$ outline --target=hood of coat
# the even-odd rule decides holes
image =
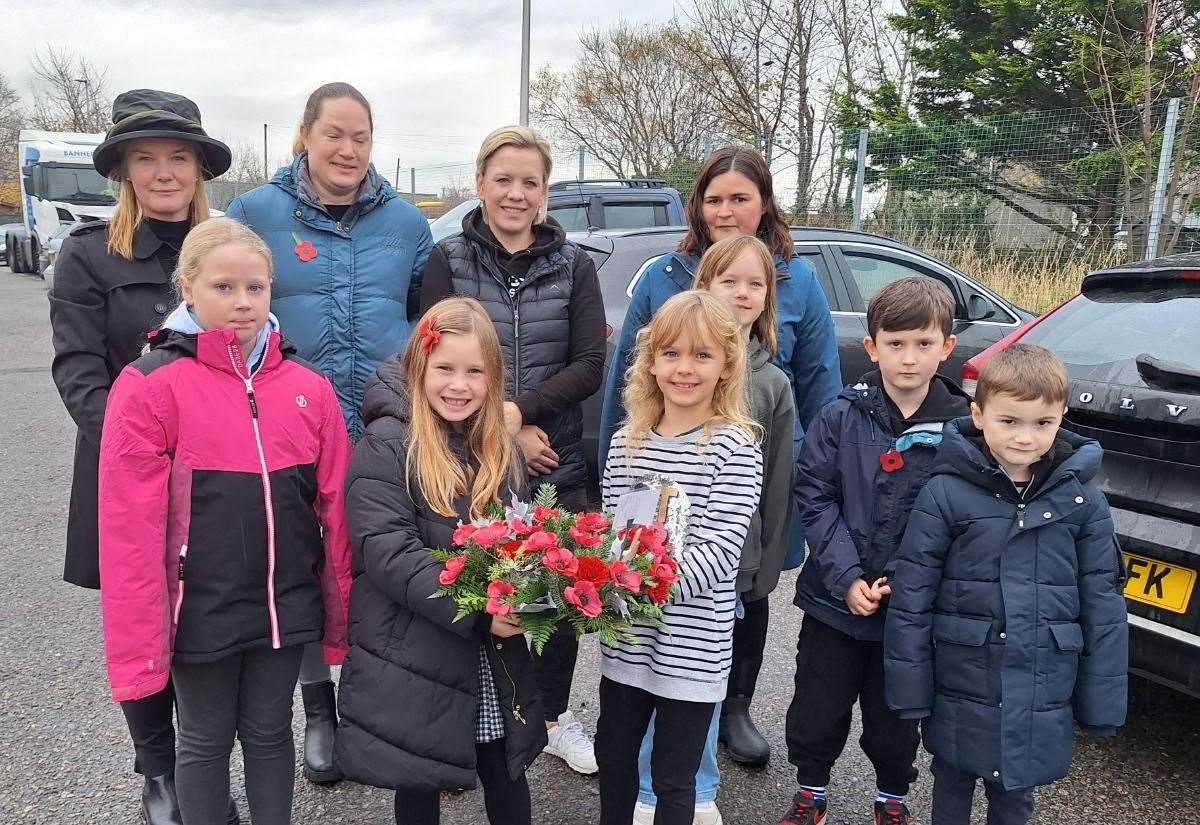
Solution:
[[[758,339],[752,336],[749,341],[748,358],[748,365],[751,372],[758,372],[771,362],[771,356]]]
[[[946,422],[960,416],[964,403],[969,405],[971,398],[954,381],[936,373],[931,382],[928,396],[921,406],[921,415],[910,420],[911,425]],[[888,421],[888,413],[881,373],[876,370],[865,374],[853,385],[845,387],[838,397],[845,399],[866,412],[876,412],[881,421]]]
[[[302,152],[294,158],[291,164],[280,168],[268,183],[284,191],[292,197],[314,208],[323,210],[320,200],[314,191],[307,172],[307,154]],[[369,164],[366,176],[362,182],[355,202],[359,211],[366,211],[398,195],[389,183],[378,173],[373,164]]]
[[[1004,472],[991,458],[983,441],[983,434],[969,416],[956,419],[948,423],[945,428],[936,472],[960,476],[970,482],[999,492],[1012,491],[1012,483]],[[1082,484],[1091,481],[1100,469],[1102,450],[1098,442],[1060,428],[1050,452],[1041,460],[1047,463],[1040,469],[1035,469],[1035,486],[1031,488],[1026,498],[1031,498],[1040,492],[1055,486],[1068,477],[1073,477]]]
[[[534,238],[532,245],[518,254],[526,254],[532,259],[548,256],[562,247],[566,240],[565,231],[554,218],[548,216],[545,221],[532,227]],[[462,226],[465,237],[492,250],[501,258],[515,257],[497,239],[484,219],[482,207],[478,206],[463,216]]]
[[[364,426],[377,419],[387,417],[394,418],[407,426],[411,420],[411,401],[408,390],[407,381],[399,354],[380,364],[375,375],[369,383],[364,393],[363,412]]]

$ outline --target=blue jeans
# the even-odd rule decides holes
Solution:
[[[696,803],[715,802],[718,793],[720,782],[720,774],[717,762],[717,743],[720,714],[720,704],[718,703],[714,712],[706,740],[703,755],[696,776]],[[654,731],[654,720],[653,715],[639,751],[639,802],[652,806],[656,805],[657,800],[651,786],[650,763]]]

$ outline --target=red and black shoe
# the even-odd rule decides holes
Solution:
[[[823,799],[817,799],[810,790],[802,790],[795,795],[790,811],[780,820],[779,825],[821,825],[826,821],[827,802]]]
[[[905,803],[898,800],[889,800],[885,802],[875,801],[874,806],[874,825],[912,825],[912,818]]]

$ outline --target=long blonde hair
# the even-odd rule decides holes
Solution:
[[[486,136],[478,152],[476,162],[476,173],[478,178],[485,175],[489,161],[501,149],[509,146],[519,149],[534,149],[540,154],[544,170],[543,183],[547,188],[553,165],[550,144],[541,134],[527,126],[511,125],[497,128]],[[548,196],[542,203],[534,220],[535,225],[543,223],[548,215]],[[486,209],[481,210],[486,222]]]
[[[765,350],[773,357],[778,353],[776,326],[777,320],[777,273],[773,257],[765,243],[753,236],[739,235],[716,242],[706,250],[701,259],[695,276],[693,288],[708,291],[713,281],[722,274],[744,253],[748,251],[754,254],[757,262],[762,271],[766,286],[766,293],[763,310],[752,326],[751,334],[759,340]]]
[[[455,516],[454,499],[469,492],[471,518],[481,516],[490,504],[501,501],[502,489],[506,483],[515,486],[518,480],[512,439],[505,426],[503,409],[504,397],[504,366],[500,343],[492,321],[479,302],[472,298],[452,297],[438,302],[425,313],[416,329],[427,327],[440,335],[474,335],[479,342],[485,366],[487,394],[482,406],[467,422],[466,447],[470,460],[466,466],[452,453],[449,444],[449,425],[432,408],[424,392],[424,381],[430,355],[425,350],[423,334],[414,331],[401,358],[411,400],[411,432],[405,463],[405,475],[410,485],[414,475],[423,496],[435,512],[447,517]]]
[[[669,298],[654,315],[651,323],[638,332],[635,358],[627,373],[623,400],[627,415],[625,423],[627,454],[634,452],[646,443],[651,429],[661,421],[665,407],[662,393],[651,370],[656,356],[686,333],[695,341],[706,340],[722,350],[726,359],[724,372],[717,382],[712,401],[712,416],[704,424],[706,438],[714,425],[727,424],[740,428],[753,438],[760,438],[761,427],[752,419],[747,390],[747,353],[738,323],[727,303],[706,291],[688,290]]]
[[[111,184],[119,186],[118,200],[108,227],[108,251],[129,260],[133,260],[133,239],[144,217],[142,209],[136,198],[133,186],[125,172],[126,160],[122,151],[122,156],[112,172]],[[197,169],[196,185],[189,208],[188,219],[192,228],[209,219],[210,211],[203,179],[201,159],[199,152],[193,145],[192,149]]]

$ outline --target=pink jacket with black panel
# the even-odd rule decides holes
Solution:
[[[100,456],[99,503],[101,597],[107,664],[113,699],[120,702],[152,695],[166,687],[172,660],[187,663],[211,662],[250,648],[278,648],[322,640],[327,663],[339,664],[347,651],[347,616],[352,572],[342,490],[351,449],[339,404],[329,380],[299,358],[277,332],[271,332],[264,355],[252,373],[248,371],[232,331],[214,330],[192,335],[163,329],[152,335],[150,352],[122,370],[108,399]]]

